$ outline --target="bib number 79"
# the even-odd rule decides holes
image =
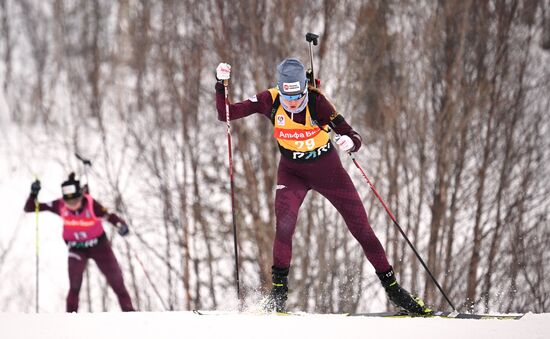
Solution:
[[[304,145],[307,149],[308,150],[313,150],[315,147],[315,143],[314,139],[307,139],[305,142],[300,140],[299,141],[295,141],[295,143],[298,149],[303,149],[304,147]]]

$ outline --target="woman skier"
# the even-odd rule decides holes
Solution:
[[[79,181],[75,179],[75,174],[71,173],[66,181],[61,184],[62,198],[46,203],[38,203],[38,211],[49,211],[59,215],[63,220],[63,238],[68,248],[68,260],[69,290],[66,300],[66,312],[77,312],[79,304],[79,293],[88,259],[93,259],[111,287],[117,296],[122,311],[134,311],[130,296],[124,284],[121,270],[104,231],[101,218],[105,218],[112,224],[118,226],[118,233],[122,236],[129,234],[129,229],[125,221],[113,213],[109,213],[102,205],[88,194],[84,193]],[[38,194],[41,188],[40,181],[36,180],[31,186],[31,191],[24,208],[25,212],[35,212]]]
[[[273,248],[272,289],[264,304],[266,311],[284,312],[288,291],[288,277],[292,253],[292,238],[295,230],[299,209],[308,191],[315,190],[329,200],[342,216],[349,230],[361,245],[368,260],[373,265],[390,301],[398,307],[411,314],[428,314],[433,312],[426,307],[421,299],[413,296],[399,285],[382,245],[369,224],[367,214],[354,184],[342,165],[339,157],[332,144],[328,131],[329,126],[340,136],[335,143],[343,152],[355,152],[360,149],[362,141],[360,136],[335,109],[333,105],[316,88],[309,86],[304,66],[297,58],[286,58],[277,67],[277,86],[261,92],[247,100],[229,105],[229,119],[234,120],[258,113],[271,120],[274,127],[274,136],[277,141],[281,155],[278,168],[275,202],[276,230]],[[221,62],[216,69],[216,103],[219,121],[226,121],[224,82],[229,80],[232,66]]]

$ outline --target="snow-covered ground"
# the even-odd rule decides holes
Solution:
[[[72,338],[85,339],[130,338],[134,339],[195,338],[203,339],[216,338],[263,339],[320,338],[341,339],[368,338],[387,339],[391,338],[408,339],[425,339],[430,338],[453,339],[521,339],[550,339],[550,314],[528,314],[519,320],[476,320],[425,318],[403,319],[348,317],[337,315],[320,315],[290,316],[235,314],[227,315],[198,315],[191,312],[146,312],[126,313],[107,313],[57,314],[34,314],[0,313],[0,338],[5,339],[25,338],[55,339]]]

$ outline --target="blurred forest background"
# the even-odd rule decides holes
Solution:
[[[67,171],[85,172],[73,153],[78,152],[94,161],[90,174],[91,194],[128,220],[132,231],[126,242],[116,235],[112,240],[135,305],[141,310],[188,310],[226,307],[236,298],[225,123],[217,121],[214,100],[215,66],[222,61],[232,64],[231,101],[243,100],[276,84],[276,65],[285,57],[296,56],[309,66],[309,48],[304,33],[320,33],[320,44],[314,47],[314,67],[327,96],[365,140],[357,158],[452,301],[462,310],[513,312],[550,312],[550,223],[548,219],[550,207],[550,0],[361,1],[209,0],[154,1],[148,0],[0,0],[0,83],[11,125],[17,126],[20,140],[27,140],[32,156],[12,166],[28,171],[29,187],[35,159],[54,161]],[[289,309],[322,312],[378,311],[385,298],[373,270],[332,205],[311,191],[301,210],[294,242]],[[278,152],[269,120],[254,116],[232,123],[241,286],[250,303],[270,284],[271,249],[275,223],[273,209]],[[348,157],[340,155],[359,190],[373,226],[384,245],[402,284],[435,308],[449,308]],[[81,309],[92,311],[118,310],[119,306],[93,263],[81,295]],[[32,310],[34,285],[28,280],[23,288],[29,292],[9,299],[23,310]],[[3,267],[10,259],[12,247],[5,239],[0,249],[0,280],[9,279]]]

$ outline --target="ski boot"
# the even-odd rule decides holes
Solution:
[[[378,276],[383,286],[390,301],[397,307],[412,315],[429,315],[433,313],[432,310],[425,306],[423,300],[418,297],[412,295],[398,284],[392,267],[388,272],[382,273],[377,273]]]
[[[286,312],[285,304],[287,299],[288,289],[288,278],[289,268],[280,269],[274,266],[272,268],[272,289],[270,293],[266,298],[263,303],[263,307],[264,311],[269,312],[277,312],[282,313]]]

